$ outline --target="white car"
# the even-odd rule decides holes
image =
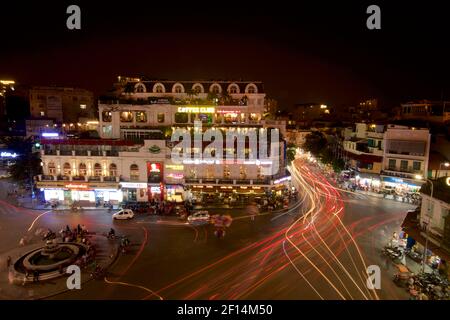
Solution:
[[[117,212],[112,215],[113,220],[128,220],[133,218],[134,216],[134,212],[130,209],[124,209]]]
[[[210,222],[210,216],[208,212],[209,211],[199,211],[189,216],[188,219],[187,219],[190,224],[206,224]]]

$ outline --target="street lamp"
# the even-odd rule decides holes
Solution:
[[[429,226],[431,219],[430,215],[431,207],[431,202],[433,198],[433,183],[431,180],[427,179],[426,178],[427,183],[429,182],[431,186],[431,191],[430,195],[431,199],[428,204],[428,224],[427,222],[425,233],[426,231],[426,239],[425,243],[424,254],[422,264],[422,273],[426,272],[425,271],[425,267],[427,255],[428,245],[429,230]]]
[[[439,168],[439,170],[437,170],[436,175],[437,176],[434,178],[439,178],[439,171],[441,171],[443,166],[444,167],[446,168],[443,170],[450,170],[450,162],[443,162],[445,163],[440,163]]]

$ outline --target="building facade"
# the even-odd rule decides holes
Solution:
[[[395,125],[388,125],[387,129],[384,135],[384,145],[382,169],[381,174],[383,185],[394,188],[401,188],[411,191],[418,191],[423,183],[428,174],[428,165],[431,139],[431,135],[428,129],[410,127]]]
[[[72,139],[43,141],[41,153],[44,174],[38,178],[37,186],[49,197],[56,197],[68,203],[82,199],[89,202],[106,201],[149,201],[152,197],[175,202],[206,195],[255,196],[283,186],[289,177],[285,170],[285,143],[283,137],[285,122],[272,120],[262,121],[265,94],[261,82],[187,81],[158,81],[119,77],[115,94],[101,99],[99,103],[99,118],[98,129],[101,139]],[[193,142],[185,151],[193,155],[180,161],[171,158],[178,141],[171,141],[172,133],[179,128],[189,135],[203,135],[208,129],[221,134],[225,137],[229,134],[248,134],[255,131],[257,139],[277,128],[280,134],[275,142],[270,142],[269,151],[272,146],[276,153],[276,160],[262,157],[260,147],[255,150],[250,135],[243,145],[245,155],[256,153],[256,158],[237,158],[237,141],[231,146],[223,142],[223,157],[214,160],[197,157],[206,151],[215,153],[217,149],[208,150],[209,142],[201,142],[200,147]],[[203,126],[200,130],[198,124]]]
[[[55,122],[62,123],[77,123],[79,118],[91,118],[95,116],[94,105],[94,100],[93,93],[84,89],[68,87],[44,86],[32,86],[29,91],[30,111],[32,118],[37,118],[41,117],[46,118],[52,118]]]

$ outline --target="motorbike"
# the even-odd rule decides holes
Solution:
[[[51,240],[55,239],[56,238],[56,234],[53,231],[49,230],[44,234],[43,239],[44,241]]]

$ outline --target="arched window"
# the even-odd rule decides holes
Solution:
[[[142,83],[138,83],[134,86],[136,87],[134,88],[136,93],[142,93],[146,92],[146,88],[144,84]]]
[[[231,94],[236,94],[240,93],[238,85],[234,83],[233,83],[228,86],[228,93]]]
[[[218,94],[222,92],[222,88],[221,87],[218,83],[215,83],[210,86],[210,92],[216,94]]]
[[[184,88],[182,84],[181,83],[177,83],[173,85],[172,90],[173,93],[184,93]]]
[[[52,162],[50,162],[47,167],[48,167],[48,174],[51,175],[55,175],[56,173],[56,168],[54,163]]]
[[[139,169],[138,165],[134,164],[133,163],[130,167],[130,180],[134,181],[138,181],[139,179]]]
[[[117,168],[116,164],[112,163],[109,166],[109,176],[115,177],[116,175],[117,177]]]
[[[80,163],[79,166],[79,176],[86,176],[87,172],[87,168],[85,163]]]
[[[64,162],[63,169],[63,175],[66,176],[70,176],[71,174],[71,168],[70,164],[66,162],[65,164]]]
[[[251,83],[246,86],[245,92],[250,94],[254,94],[258,92],[257,89],[256,85],[252,83]]]
[[[204,88],[202,84],[198,83],[197,83],[192,86],[192,91],[198,94],[200,93],[204,93]]]
[[[165,88],[163,84],[161,83],[156,83],[153,87],[153,92],[156,93],[165,93]]]
[[[94,176],[96,176],[97,177],[102,175],[102,169],[101,164],[97,163],[95,163],[94,168]]]

